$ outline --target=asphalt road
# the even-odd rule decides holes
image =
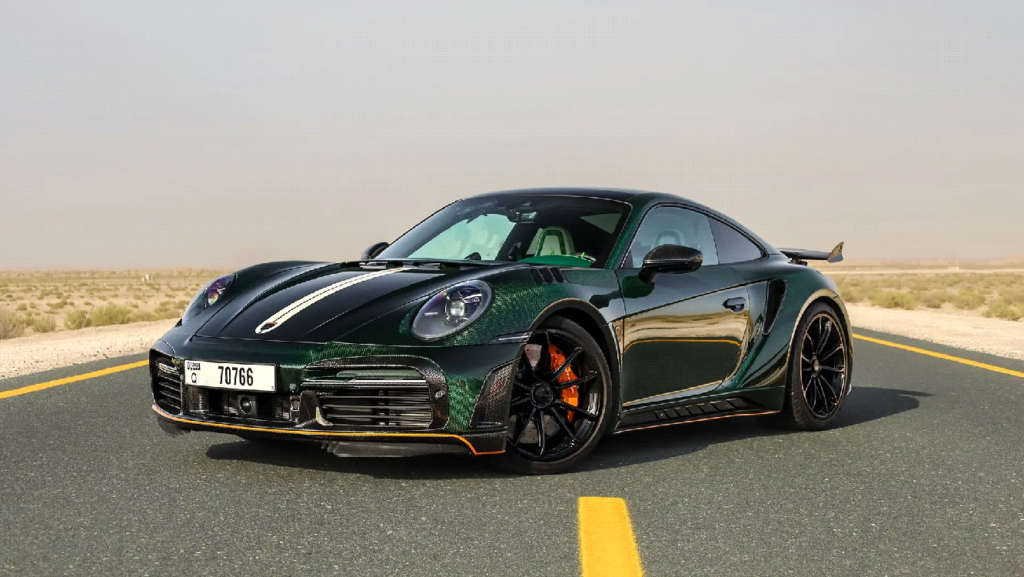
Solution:
[[[603,441],[580,472],[548,477],[514,477],[496,473],[468,458],[340,459],[303,445],[260,446],[229,436],[201,432],[171,439],[158,431],[152,413],[144,368],[0,400],[0,573],[23,575],[101,574],[160,575],[579,575],[576,506],[578,496],[619,496],[627,501],[646,575],[1024,575],[1024,379],[858,340],[853,392],[836,429],[814,433],[783,431],[764,418],[729,419],[620,435]],[[129,358],[0,381],[0,391],[136,360]],[[1024,363],[864,332],[871,335],[1021,371]]]

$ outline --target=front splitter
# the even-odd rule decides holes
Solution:
[[[289,438],[297,440],[334,442],[343,443],[344,447],[339,447],[343,453],[348,454],[358,451],[360,455],[367,456],[375,454],[382,456],[408,455],[456,452],[453,447],[476,456],[499,454],[504,452],[505,431],[459,435],[451,433],[376,431],[333,431],[277,428],[243,424],[214,422],[170,414],[154,404],[152,408],[162,429],[170,434],[192,431],[203,431],[252,435],[269,438]],[[370,448],[383,445],[411,445],[407,451],[396,448],[373,453]],[[351,449],[351,445],[367,443],[365,449]],[[437,450],[430,450],[430,446],[434,446]]]

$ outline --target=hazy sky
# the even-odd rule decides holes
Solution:
[[[849,258],[992,258],[1024,253],[1024,2],[594,2],[425,2],[101,2],[57,3],[4,0],[0,8],[0,268],[236,266],[281,258],[348,260],[373,241],[388,240],[450,200],[488,190],[545,185],[589,185],[661,190],[693,198],[736,217],[775,245],[826,249],[845,239]]]

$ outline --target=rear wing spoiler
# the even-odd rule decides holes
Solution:
[[[826,261],[830,263],[837,263],[843,261],[843,256],[842,251],[845,243],[841,242],[830,252],[816,251],[812,251],[801,249],[779,249],[780,252],[790,258],[793,263],[806,265],[807,260]]]

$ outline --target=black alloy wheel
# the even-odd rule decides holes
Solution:
[[[789,390],[787,397],[787,415],[799,428],[812,429],[825,428],[836,416],[849,390],[849,354],[846,331],[831,308],[819,303],[809,309],[801,323],[793,344]]]
[[[560,472],[572,467],[593,449],[610,422],[608,409],[614,396],[606,359],[593,337],[577,324],[557,316],[534,332],[526,346],[514,372],[505,452],[497,460],[503,468],[521,473],[543,474]]]

